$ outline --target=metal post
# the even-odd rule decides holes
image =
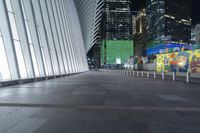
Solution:
[[[144,77],[144,72],[143,70],[141,76]]]
[[[151,77],[150,76],[149,70],[147,73],[147,78]]]
[[[135,76],[135,71],[133,71],[133,76]]]
[[[189,83],[191,82],[191,73],[189,72],[187,72],[186,82]]]
[[[137,77],[139,77],[139,71],[137,71]]]
[[[156,79],[156,72],[154,72],[154,79]]]
[[[173,72],[173,81],[176,81],[176,72]]]
[[[132,76],[132,71],[130,69],[130,76]]]
[[[165,80],[165,73],[166,72],[162,71],[162,80]]]

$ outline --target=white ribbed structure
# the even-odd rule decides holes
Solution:
[[[92,46],[96,43],[96,39],[98,32],[101,19],[102,13],[102,9],[104,2],[104,0],[74,0],[76,4],[77,9],[79,16],[81,24],[84,41],[84,43],[86,48],[86,52],[88,52]]]
[[[0,62],[1,60],[0,69],[0,82],[7,80],[26,79],[41,77],[64,75],[88,71],[88,66],[86,57],[86,53],[95,42],[95,40],[101,16],[102,1],[98,0],[0,0],[0,15],[1,19],[0,24]]]

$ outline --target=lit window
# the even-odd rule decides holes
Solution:
[[[10,23],[12,33],[13,39],[18,40],[19,40],[19,39],[16,26],[14,15],[13,13],[8,12]]]
[[[44,63],[46,75],[49,75],[48,70],[48,68],[46,62],[46,58],[45,57],[43,48],[41,47],[42,56]]]
[[[4,45],[3,42],[3,40],[2,35],[0,30],[0,62],[1,60],[0,67],[0,80],[6,80],[11,79],[10,71],[9,70],[9,66],[7,60],[7,58]]]
[[[30,32],[28,21],[25,11],[23,1],[21,0],[21,4],[24,18],[26,30],[27,32],[28,40],[30,48],[31,56],[33,63],[33,64],[35,75],[37,77],[41,76],[39,75],[39,71],[37,62],[35,53],[33,44]]]
[[[32,44],[33,43],[31,37],[30,31],[28,23],[28,21],[25,21],[25,25],[26,27],[27,33],[29,44]]]
[[[21,78],[27,78],[27,73],[25,64],[23,55],[20,43],[19,41],[14,41],[16,54],[17,55],[18,65],[19,66],[20,74]]]
[[[38,66],[36,58],[34,49],[33,45],[30,45],[30,49],[33,63],[33,65],[35,72],[35,76],[37,77],[41,76],[39,74]]]
[[[22,78],[26,78],[28,77],[26,68],[24,59],[23,54],[21,47],[21,46],[17,30],[16,22],[14,16],[13,9],[12,11],[12,6],[10,0],[6,0],[6,4],[8,11],[9,20],[11,28],[13,40],[14,43],[15,51],[17,58],[19,71],[20,73],[20,77]]]

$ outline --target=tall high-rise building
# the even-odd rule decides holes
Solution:
[[[194,32],[195,40],[195,44],[198,44],[199,46],[200,42],[200,24],[196,24],[194,28]]]
[[[147,43],[146,35],[147,31],[146,33],[146,10],[147,9],[143,8],[138,12],[136,19],[136,33],[134,35],[134,42],[135,46],[134,51],[135,49],[134,53],[135,55],[144,56],[146,55],[146,41]]]
[[[133,32],[133,36],[136,32],[136,25],[137,15],[133,15],[132,18],[132,25],[133,29],[132,27]]]
[[[190,40],[191,28],[191,6],[192,0],[147,0],[147,21],[148,27],[147,25],[148,34],[148,38],[149,42],[148,46],[149,50],[148,49],[148,54],[156,54],[162,52],[171,50],[171,53],[175,47],[175,49],[177,49],[184,46],[185,45],[189,44]]]
[[[131,5],[131,1],[129,0],[104,0],[105,4],[104,3],[104,8],[102,22],[102,36],[103,42],[101,48],[101,63],[102,65],[107,64],[124,64],[129,57],[134,55],[133,54],[133,35],[132,24]]]

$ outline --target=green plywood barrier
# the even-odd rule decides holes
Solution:
[[[127,58],[128,59],[131,57],[129,56],[133,56],[133,50],[134,52],[133,45],[133,41],[131,40],[104,40],[102,44],[101,51],[101,62],[102,66],[104,64],[116,64],[116,60],[119,59],[120,59],[121,64],[123,64],[127,62]]]

